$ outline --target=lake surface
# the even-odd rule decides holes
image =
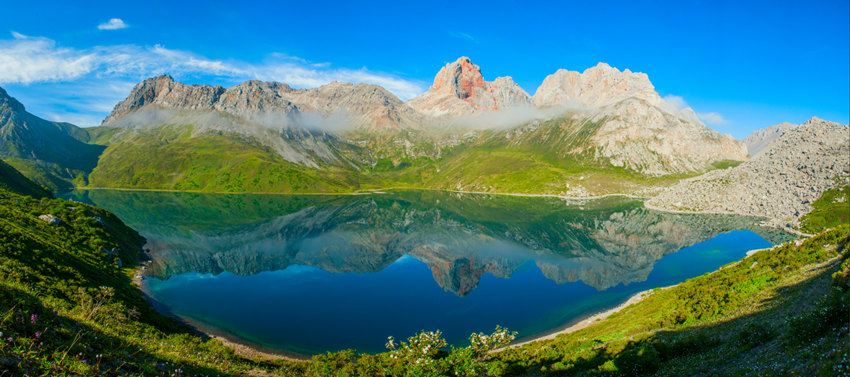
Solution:
[[[263,349],[308,354],[352,348],[365,352],[381,352],[388,336],[403,339],[421,330],[442,330],[450,344],[463,345],[471,332],[491,332],[497,324],[518,332],[521,339],[560,329],[586,315],[618,305],[638,291],[672,285],[742,258],[748,250],[763,248],[791,238],[785,234],[755,226],[756,220],[744,217],[670,214],[646,210],[638,200],[613,198],[585,201],[421,191],[404,191],[367,195],[327,196],[206,194],[95,190],[73,192],[69,198],[107,208],[146,237],[153,260],[144,289],[165,310],[207,330]]]

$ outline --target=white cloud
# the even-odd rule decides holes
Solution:
[[[727,120],[720,114],[716,112],[710,112],[708,113],[697,113],[697,115],[701,120],[707,124],[718,125],[726,125],[731,123]]]
[[[12,32],[13,40],[0,40],[0,83],[28,83],[44,81],[59,81],[76,79],[90,72],[96,64],[96,54],[67,48],[57,47],[54,41],[45,38],[29,37],[16,32]]]
[[[112,18],[107,22],[99,24],[97,27],[100,30],[114,30],[127,28],[129,26],[122,19],[118,18]]]
[[[139,80],[166,73],[179,77],[205,75],[219,76],[232,81],[253,79],[283,82],[295,87],[305,88],[316,87],[335,81],[339,81],[380,85],[404,100],[411,98],[423,92],[426,84],[416,81],[406,80],[390,74],[371,71],[364,67],[359,69],[333,68],[327,63],[316,63],[280,54],[274,54],[263,64],[210,59],[188,51],[169,49],[159,45],[144,47],[133,45],[98,46],[86,49],[76,49],[60,47],[50,39],[29,37],[13,32],[14,40],[0,40],[0,84],[48,82],[77,80],[90,74],[101,79]]]

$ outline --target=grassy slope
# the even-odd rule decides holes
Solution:
[[[453,136],[449,134],[419,135],[403,130],[391,136],[359,134],[350,135],[356,143],[368,146],[368,153],[352,145],[341,152],[354,161],[375,161],[347,167],[325,166],[315,169],[288,162],[272,151],[250,140],[220,135],[191,136],[191,128],[164,127],[129,137],[121,137],[107,148],[89,178],[89,186],[98,187],[177,190],[211,192],[270,192],[285,193],[344,192],[395,187],[428,188],[505,193],[561,194],[590,194],[633,193],[648,187],[670,184],[689,175],[647,176],[628,169],[612,166],[607,160],[594,158],[595,152],[586,147],[599,124],[562,118],[545,122],[531,129],[498,131],[478,131],[480,136],[440,150],[436,145]],[[90,130],[91,141],[104,144],[117,132],[113,129],[101,127]],[[398,140],[413,140],[412,156]]]
[[[192,129],[188,127],[169,127],[165,126],[154,132],[148,132],[130,137],[108,147],[101,156],[98,165],[89,176],[89,185],[95,187],[150,189],[165,189],[187,191],[222,192],[337,192],[358,189],[357,181],[349,177],[350,173],[331,167],[321,171],[290,163],[272,151],[249,140],[230,136],[210,135],[191,137]]]
[[[149,376],[164,375],[228,375],[255,368],[255,363],[236,356],[218,341],[206,341],[189,333],[172,320],[157,313],[131,283],[130,274],[138,261],[143,239],[109,212],[79,203],[47,198],[37,199],[8,191],[9,183],[3,174],[0,178],[0,365],[0,376],[127,375]],[[47,212],[62,219],[61,224],[51,225],[36,217]],[[118,256],[108,257],[100,251],[104,249],[119,249]],[[117,266],[120,258],[124,268]]]
[[[850,185],[843,185],[827,191],[823,193],[821,197],[812,204],[814,208],[811,212],[805,215],[801,220],[801,230],[808,233],[815,233],[825,229],[844,224],[850,223]]]
[[[562,118],[544,122],[536,127],[519,132],[515,130],[499,131],[481,131],[480,137],[445,150],[440,158],[405,158],[394,154],[392,158],[380,159],[377,165],[366,173],[368,178],[362,187],[410,187],[489,192],[549,194],[560,194],[569,193],[571,188],[581,187],[592,195],[619,193],[632,193],[648,187],[671,184],[690,175],[673,174],[661,177],[648,176],[631,170],[613,166],[605,159],[595,159],[595,152],[587,147],[593,134],[598,130],[600,123],[577,121],[566,118]],[[710,168],[728,166],[729,162],[720,162]]]
[[[23,195],[27,195],[37,198],[49,198],[53,196],[48,190],[28,179],[18,171],[1,160],[0,161],[0,189]]]

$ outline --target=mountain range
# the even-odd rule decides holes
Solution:
[[[295,89],[283,83],[251,81],[232,87],[181,84],[168,75],[150,78],[135,86],[125,100],[119,102],[99,127],[82,129],[66,123],[49,122],[28,113],[18,102],[0,90],[1,157],[33,179],[56,190],[77,187],[135,188],[233,192],[342,192],[393,187],[430,188],[488,192],[508,192],[584,196],[613,193],[632,193],[748,158],[744,144],[705,126],[690,109],[679,110],[664,102],[645,74],[619,70],[603,63],[579,73],[561,69],[547,77],[531,97],[508,76],[485,82],[481,69],[465,56],[441,68],[428,91],[405,102],[380,86],[335,82],[313,89]]]

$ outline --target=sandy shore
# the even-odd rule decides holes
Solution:
[[[652,290],[646,290],[637,293],[629,297],[626,301],[615,307],[592,315],[577,322],[566,328],[517,343],[510,345],[509,348],[517,347],[537,341],[553,339],[560,334],[565,334],[575,332],[588,327],[605,319],[611,315],[631,305],[638,303],[642,301],[651,295]],[[665,287],[661,289],[666,289],[670,287]]]

